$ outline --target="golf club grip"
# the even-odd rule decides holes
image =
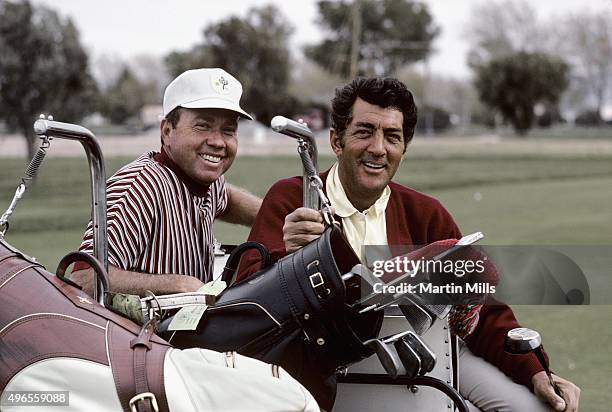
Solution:
[[[299,153],[302,163],[305,172],[307,177],[316,176],[317,172],[308,152],[304,150],[305,151],[299,151]]]
[[[563,398],[563,395],[561,390],[555,382],[553,378],[548,364],[544,355],[542,351],[542,347],[540,346],[534,350],[535,354],[538,360],[544,369],[546,373],[550,383],[554,390],[557,395]]]

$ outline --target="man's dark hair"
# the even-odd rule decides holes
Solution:
[[[332,102],[332,126],[342,140],[347,127],[352,120],[353,113],[352,109],[355,102],[358,97],[371,104],[386,108],[395,108],[402,112],[403,118],[404,151],[413,137],[417,119],[417,110],[412,93],[407,88],[405,84],[394,78],[369,77],[371,78],[357,77],[345,86],[336,89],[334,98]]]
[[[177,125],[180,119],[181,106],[177,106],[165,116],[166,120],[172,125],[172,128],[176,128]]]
[[[178,106],[177,107],[170,111],[165,117],[165,118],[171,125],[173,129],[176,129],[178,123],[180,119],[181,108],[182,107]],[[164,145],[163,141],[163,137],[161,140],[161,145],[163,146]]]

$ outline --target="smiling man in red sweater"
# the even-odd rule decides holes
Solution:
[[[321,174],[325,191],[330,200],[348,241],[359,257],[363,245],[425,245],[440,240],[461,237],[460,231],[450,214],[436,199],[392,181],[414,132],[418,113],[412,95],[403,83],[391,78],[358,78],[338,90],[332,104],[332,128],[330,132],[330,144],[338,160],[331,169]],[[563,398],[556,395],[537,359],[531,354],[516,357],[503,352],[503,342],[507,331],[520,325],[507,305],[485,305],[479,313],[479,321],[460,343],[460,391],[476,410],[532,411],[547,410],[546,402],[556,410],[577,411],[580,390],[572,383],[555,375],[555,380],[563,392]],[[274,260],[298,249],[319,236],[325,230],[320,212],[302,207],[302,177],[292,177],[276,182],[267,194],[248,238],[267,245]],[[325,386],[309,388],[324,409],[332,408],[335,392],[335,380],[329,375]],[[258,269],[258,260],[253,254],[242,263],[241,279]]]

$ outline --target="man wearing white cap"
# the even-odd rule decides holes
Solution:
[[[147,291],[159,294],[194,291],[212,278],[214,254],[212,225],[215,218],[238,224],[251,225],[262,202],[259,198],[226,183],[223,175],[230,167],[236,155],[238,117],[253,119],[239,105],[243,87],[238,80],[224,70],[215,67],[186,71],[173,80],[165,90],[163,105],[164,117],[160,125],[162,147],[159,152],[149,151],[116,172],[107,182],[108,214],[108,250],[110,283],[113,292],[143,295]],[[85,266],[76,266],[72,278],[90,292],[92,279]],[[93,255],[92,226],[89,222],[80,250]]]

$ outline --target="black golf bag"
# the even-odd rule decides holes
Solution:
[[[360,297],[359,282],[346,286],[341,276],[351,270],[359,261],[339,228],[334,225],[325,230],[321,237],[295,252],[226,289],[218,298],[215,304],[208,308],[195,331],[164,332],[171,320],[163,321],[160,333],[178,348],[200,347],[221,351],[234,350],[244,355],[281,365],[308,388],[323,408],[327,409],[332,405],[335,394],[335,371],[337,367],[350,364],[369,356],[373,352],[362,343],[377,336],[382,320],[382,312],[359,315],[347,305]],[[242,253],[249,248],[243,244],[231,253],[223,277],[230,279]]]

